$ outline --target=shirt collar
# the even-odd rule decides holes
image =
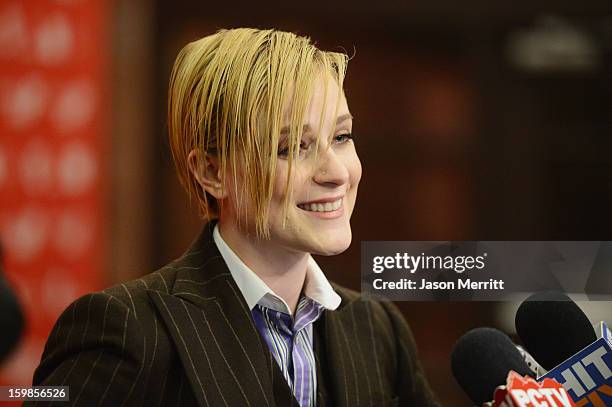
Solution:
[[[251,270],[226,243],[219,232],[218,222],[214,227],[213,238],[233,278],[251,310],[258,304],[286,313],[291,314],[288,306],[284,300],[274,293],[272,289]],[[330,310],[334,310],[341,304],[341,298],[335,291],[314,259],[309,255],[304,287],[304,295]]]

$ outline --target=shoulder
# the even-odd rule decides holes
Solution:
[[[165,350],[172,348],[167,346],[170,342],[161,325],[148,297],[148,290],[167,292],[166,287],[171,288],[172,280],[172,273],[164,273],[162,269],[138,279],[115,285],[104,290],[86,294],[72,302],[58,318],[47,340],[40,364],[34,376],[34,383],[53,383],[62,376],[55,371],[65,370],[64,377],[71,377],[73,382],[77,382],[78,378],[74,376],[72,367],[87,362],[93,362],[104,353],[104,360],[112,364],[114,360],[122,361],[121,367],[128,374],[141,372],[145,360],[149,361],[152,354],[156,354],[156,362],[170,357]],[[74,361],[74,354],[79,357]]]
[[[353,306],[353,308],[369,314],[368,317],[372,319],[374,325],[378,325],[380,328],[384,328],[384,332],[395,329],[394,326],[398,324],[408,326],[401,312],[394,303],[388,300],[369,296],[364,296],[359,292],[333,282],[330,282],[335,291],[339,294],[342,299],[341,307],[348,306]],[[361,306],[354,307],[355,304],[359,304]]]
[[[136,319],[140,319],[139,314],[142,316],[150,307],[149,292],[153,292],[170,293],[174,284],[176,273],[170,264],[162,268],[140,278],[129,281],[116,284],[101,291],[93,294],[112,298],[120,303],[129,309]]]
[[[332,286],[341,298],[342,302],[336,311],[332,311],[329,315],[334,319],[338,318],[355,328],[355,336],[369,338],[377,344],[377,351],[381,358],[386,360],[392,365],[400,352],[405,351],[411,355],[415,353],[415,346],[412,332],[402,313],[394,303],[388,300],[370,296],[364,296],[359,292],[332,282]]]
[[[339,310],[341,314],[345,314],[347,309],[351,312],[351,321],[357,341],[370,335],[371,347],[371,353],[375,355],[374,364],[379,363],[389,382],[394,384],[394,394],[398,394],[401,405],[411,405],[440,407],[426,379],[418,356],[417,347],[411,330],[399,308],[391,301],[383,299],[364,297],[358,292],[336,284],[332,283],[334,290],[342,297],[343,303]],[[361,356],[368,358],[367,354]]]
[[[350,309],[351,319],[361,331],[355,334],[360,335],[370,335],[381,347],[378,351],[382,354],[387,355],[390,361],[395,360],[401,353],[410,358],[416,358],[417,351],[413,333],[402,312],[392,301],[382,298],[363,295],[356,291],[335,283],[331,283],[335,291],[341,296],[342,302],[338,310],[340,315],[349,313],[345,312]]]
[[[134,280],[114,285],[103,290],[86,294],[74,300],[63,312],[59,317],[49,338],[48,345],[61,336],[67,336],[66,341],[71,340],[76,332],[83,331],[83,336],[89,336],[89,333],[97,328],[103,333],[100,337],[106,340],[111,337],[113,332],[122,332],[129,330],[135,334],[151,322],[153,313],[148,296],[148,290],[169,292],[173,283],[173,273],[164,268]]]
[[[170,292],[173,283],[174,275],[171,268],[165,267],[135,280],[114,285],[103,290],[86,294],[74,300],[61,314],[55,324],[46,344],[45,353],[61,344],[59,347],[79,346],[90,340],[90,345],[97,341],[102,344],[115,346],[120,345],[121,349],[126,349],[132,344],[136,350],[142,343],[138,338],[150,336],[152,332],[156,332],[157,317],[149,299],[148,291]]]

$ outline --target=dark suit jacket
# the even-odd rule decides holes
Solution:
[[[213,223],[209,223],[184,255],[161,269],[142,278],[82,297],[69,306],[56,323],[48,339],[41,362],[34,375],[33,385],[70,385],[70,405],[89,406],[298,406],[281,372],[254,324],[249,310],[212,238]],[[318,385],[317,406],[437,406],[416,356],[414,340],[406,322],[392,302],[362,301],[358,293],[334,284],[334,288],[343,300],[336,311],[325,311],[314,327],[314,344],[317,363]],[[50,405],[47,401],[24,405]]]

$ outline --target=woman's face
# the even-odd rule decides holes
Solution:
[[[270,233],[272,242],[287,249],[322,255],[330,255],[337,254],[347,249],[351,241],[350,217],[353,211],[362,170],[351,135],[352,129],[352,120],[344,94],[338,99],[338,84],[333,80],[328,78],[326,96],[324,88],[324,76],[320,76],[315,83],[312,97],[306,109],[304,127],[300,148],[300,156],[293,161],[291,185],[293,189],[283,227],[283,203],[288,173],[288,165],[286,145],[283,141],[285,137],[281,133],[273,196],[269,208]],[[324,122],[320,124],[322,107],[325,106]],[[319,138],[316,133],[321,124],[321,134]],[[338,108],[337,116],[334,115],[337,102]],[[316,143],[320,144],[315,155]],[[288,121],[284,121],[283,125],[289,125]]]

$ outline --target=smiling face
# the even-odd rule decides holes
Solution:
[[[220,201],[221,207],[220,221],[222,225],[233,225],[224,236],[230,238],[237,247],[239,240],[229,235],[229,230],[242,230],[238,233],[248,239],[255,239],[261,253],[271,253],[266,249],[279,249],[296,253],[309,253],[321,255],[332,255],[340,253],[347,249],[351,242],[350,218],[353,211],[362,170],[352,137],[352,119],[344,93],[340,93],[337,82],[329,76],[319,75],[314,82],[312,94],[304,112],[302,137],[299,143],[299,155],[291,157],[287,143],[292,106],[287,103],[284,107],[283,125],[280,132],[271,199],[267,207],[269,238],[256,237],[256,211],[251,202],[245,202],[240,179],[245,179],[245,170],[239,164],[236,172],[238,185],[232,183],[233,176],[227,177],[227,195]],[[287,196],[287,185],[291,192]]]
[[[350,223],[350,218],[353,211],[362,170],[352,137],[352,118],[343,92],[340,94],[336,81],[320,75],[314,84],[313,93],[305,111],[303,135],[301,139],[299,156],[294,158],[289,183],[293,191],[288,198],[287,210],[284,214],[284,201],[289,170],[288,151],[286,144],[286,134],[281,130],[273,193],[268,210],[271,242],[290,250],[322,255],[331,255],[340,253],[348,248],[352,237]],[[325,79],[327,83],[327,91],[325,91]],[[324,117],[321,123],[321,116],[322,111]]]

